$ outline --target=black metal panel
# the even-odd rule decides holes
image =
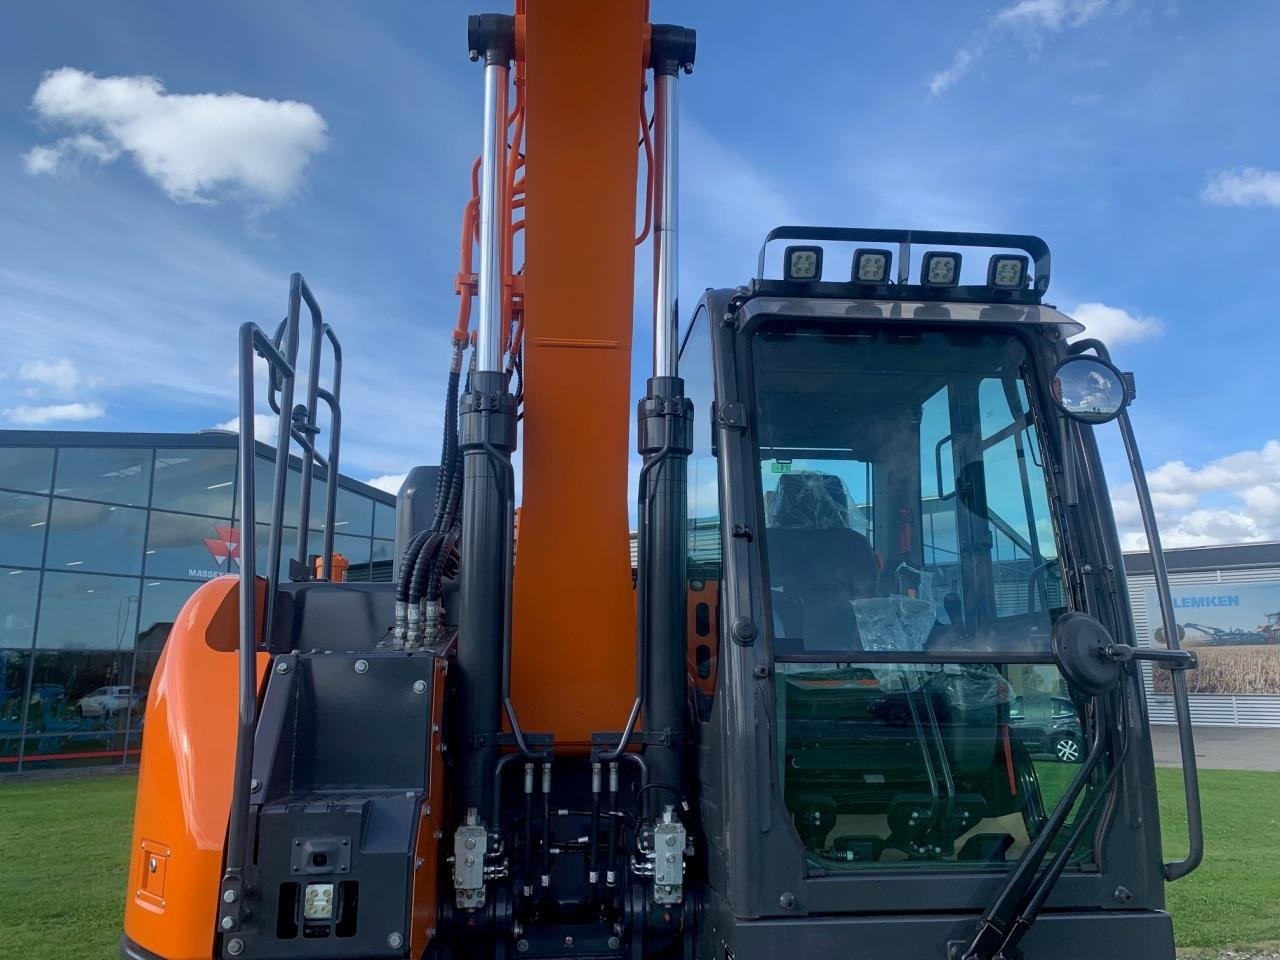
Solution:
[[[700,924],[699,957],[732,957],[736,960],[774,960],[778,957],[839,957],[851,960],[946,960],[952,943],[964,948],[977,920],[975,915],[944,914],[825,917],[801,919],[749,920],[733,916],[723,901],[713,896],[705,905]],[[1088,912],[1044,914],[1027,935],[1021,954],[1031,960],[1167,960],[1174,955],[1172,923],[1168,914],[1158,910],[1109,913]]]
[[[431,527],[436,506],[436,488],[441,467],[437,466],[417,466],[410,469],[396,499],[394,571],[393,579],[398,578],[402,559],[407,546],[415,534]]]
[[[254,929],[243,934],[243,958],[334,958],[402,956],[407,942],[413,822],[416,818],[418,797],[401,795],[372,798],[346,797],[273,805],[263,810],[259,822],[258,876],[261,899]],[[307,885],[332,886],[333,917],[308,920],[304,914]],[[376,826],[379,821],[397,824],[398,842],[388,843],[387,831]]]
[[[406,954],[415,843],[426,792],[436,658],[428,653],[380,652],[287,654],[275,658],[261,712],[254,753],[256,853],[247,876],[249,901],[245,922],[222,935],[222,955],[240,960],[400,957]],[[371,593],[322,584],[295,584],[289,592],[311,600],[323,596],[369,597]],[[308,884],[313,895],[332,904],[330,916],[307,918]],[[233,940],[239,941],[235,955],[227,947]]]
[[[278,652],[297,651],[331,651],[364,652],[373,650],[378,643],[389,638],[394,619],[394,583],[331,583],[321,582],[282,583],[278,592],[273,626],[269,634],[273,650]]]
[[[298,794],[315,791],[423,790],[425,783],[434,659],[428,655],[385,654],[300,656],[296,718],[297,741],[293,756],[293,791]]]

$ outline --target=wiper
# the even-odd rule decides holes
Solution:
[[[1012,955],[1010,951],[1020,942],[1037,917],[1102,801],[1108,796],[1121,768],[1128,749],[1128,723],[1120,706],[1122,742],[1112,767],[1100,788],[1081,811],[1066,842],[1037,881],[1037,874],[1053,842],[1061,831],[1073,807],[1106,753],[1107,710],[1105,700],[1096,698],[1098,713],[1089,750],[1084,762],[1042,829],[1016,863],[1008,879],[979,923],[972,940],[960,956],[962,960],[994,960]]]

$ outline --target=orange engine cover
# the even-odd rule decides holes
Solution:
[[[238,691],[237,665],[239,582],[229,575],[203,584],[180,611],[155,671],[148,700],[146,731],[143,743],[127,891],[124,929],[130,941],[167,960],[207,960],[211,958],[232,788],[237,721]],[[270,655],[260,652],[257,665],[260,692]],[[265,596],[265,581],[257,580],[259,623]]]

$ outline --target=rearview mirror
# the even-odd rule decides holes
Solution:
[[[1078,421],[1089,424],[1102,424],[1114,419],[1123,410],[1129,399],[1129,391],[1125,376],[1111,363],[1095,356],[1077,355],[1063,360],[1054,371],[1051,383],[1054,402],[1063,413]]]
[[[1052,632],[1052,647],[1059,670],[1069,684],[1089,696],[1099,696],[1114,688],[1121,680],[1121,664],[1119,660],[1107,655],[1107,648],[1113,641],[1105,626],[1093,617],[1077,612],[1067,612],[1055,621]]]

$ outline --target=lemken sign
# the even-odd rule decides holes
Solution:
[[[1176,584],[1170,589],[1181,646],[1195,650],[1200,666],[1186,675],[1190,693],[1196,694],[1248,696],[1280,696],[1280,581],[1235,584]],[[1166,644],[1154,587],[1146,590],[1146,606],[1151,640],[1157,647]],[[1151,675],[1156,693],[1169,692],[1169,674],[1156,669]]]
[[[1173,597],[1173,607],[1178,608],[1230,607],[1238,607],[1242,604],[1239,595],[1215,595],[1213,596],[1193,596]]]

